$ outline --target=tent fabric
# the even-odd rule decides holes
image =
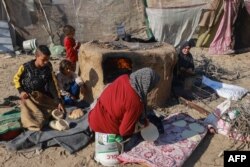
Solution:
[[[146,8],[146,13],[148,17],[149,23],[150,28],[151,28],[156,40],[161,41],[167,42],[177,47],[182,41],[191,39],[191,38],[194,33],[199,21],[200,17],[201,11],[205,4],[204,4],[192,7],[186,7],[163,9]]]
[[[214,25],[214,21],[216,18],[216,17],[221,9],[221,8],[223,5],[223,0],[211,0],[210,3],[209,3],[203,8],[201,18],[199,22],[199,26],[213,27],[212,26]]]
[[[239,10],[237,19],[235,23],[234,33],[235,41],[234,50],[235,48],[236,52],[238,51],[240,52],[242,50],[247,50],[249,49],[246,49],[250,47],[250,30],[249,32],[250,26],[250,15],[248,13],[246,8],[245,8],[243,4],[241,8],[240,6],[240,10]]]
[[[213,39],[215,35],[223,15],[223,0],[211,0],[211,2],[207,4],[207,5],[202,11],[201,17],[199,23],[199,29],[197,41],[196,43],[196,47],[209,47],[209,46]]]
[[[71,0],[73,1],[65,0],[41,0],[42,6],[45,12],[52,30],[51,34],[50,34],[55,44],[63,44],[63,40],[64,36],[62,32],[62,27],[67,24],[72,25],[76,30],[76,39],[81,42],[98,39],[109,39],[116,35],[116,26],[120,24],[124,24],[126,32],[140,38],[147,38],[144,11],[144,3],[140,0],[97,0]],[[36,38],[39,45],[40,44],[46,44],[50,43],[49,39],[49,34],[46,29],[49,29],[43,12],[38,0],[5,0],[11,23],[15,26],[15,29],[18,34],[26,40]],[[0,14],[0,19],[6,20],[6,14],[3,8],[2,0],[0,2],[1,11]]]
[[[190,6],[199,5],[209,2],[211,0],[146,0],[147,4],[147,7],[152,8],[159,8],[163,9],[165,8],[182,7],[186,7]]]
[[[211,47],[211,53],[220,53],[216,50],[223,50],[224,47],[233,49],[233,43],[236,42],[235,49],[241,48],[246,48],[250,46],[249,37],[250,33],[244,30],[249,30],[250,15],[245,12],[250,8],[250,0],[240,1],[245,3],[244,11],[246,18],[237,19],[242,23],[237,23],[238,29],[232,28],[237,24],[233,21],[237,16],[244,17],[234,12],[240,11],[236,6],[235,11],[230,10],[226,6],[234,0],[125,0],[74,0],[70,1],[66,0],[4,0],[0,2],[0,20],[8,21],[13,44],[15,49],[16,44],[22,46],[23,40],[36,39],[38,44],[48,44],[52,41],[56,44],[63,44],[63,40],[64,36],[62,31],[62,27],[67,24],[72,25],[76,30],[75,39],[80,42],[85,42],[93,40],[113,40],[117,34],[117,26],[121,25],[125,27],[126,33],[130,34],[134,37],[144,39],[150,37],[154,34],[156,39],[160,41],[167,42],[176,46],[183,40],[188,40],[198,33],[197,47],[209,47],[213,40],[214,44]],[[227,39],[231,35],[239,41]],[[235,17],[228,22],[225,18]],[[228,31],[220,32],[225,27]],[[227,32],[227,37],[225,37],[225,32]],[[221,45],[231,45],[229,46],[219,46]],[[217,32],[216,40],[214,37]],[[236,3],[241,0],[235,0]]]
[[[244,0],[244,3],[247,11],[250,16],[250,0]]]
[[[224,13],[221,21],[215,36],[213,40],[210,45],[209,50],[209,54],[225,54],[232,53],[233,51],[234,46],[233,31],[233,27],[237,17],[240,3],[240,0],[228,0],[224,1]]]
[[[3,52],[12,52],[14,51],[13,47],[12,40],[9,28],[8,22],[4,21],[1,21],[0,19],[0,53]]]

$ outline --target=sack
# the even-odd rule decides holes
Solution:
[[[20,121],[21,118],[20,113],[20,108],[17,107],[9,111],[2,114],[0,114],[0,140],[9,140],[14,138],[20,134],[22,129],[22,127]]]

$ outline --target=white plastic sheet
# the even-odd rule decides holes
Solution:
[[[146,12],[148,17],[149,23],[149,27],[151,28],[154,35],[157,40],[167,42],[177,47],[182,41],[191,39],[191,38],[194,33],[199,21],[202,9],[207,4],[203,4],[201,5],[200,5],[189,7],[170,8],[166,9],[162,9],[146,8]]]
[[[225,98],[233,100],[240,100],[247,92],[248,94],[248,90],[239,86],[228,84],[220,82],[214,81],[204,76],[203,75],[202,82],[202,83],[210,87],[215,90],[218,95]]]
[[[15,51],[13,49],[12,41],[11,37],[8,23],[5,21],[0,21],[0,53],[3,52],[11,52]]]

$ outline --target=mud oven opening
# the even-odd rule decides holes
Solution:
[[[118,77],[123,74],[131,74],[132,72],[132,60],[128,58],[122,57],[109,57],[111,58],[107,58],[102,62],[103,76],[103,83],[106,84],[110,83],[116,79]]]

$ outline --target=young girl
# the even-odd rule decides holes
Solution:
[[[72,63],[68,60],[62,60],[60,63],[59,67],[59,71],[57,74],[58,85],[65,105],[75,105],[77,101],[79,98],[80,93],[80,89],[84,90],[84,83],[81,78],[77,76],[74,72]]]
[[[76,63],[78,60],[78,50],[80,46],[80,43],[75,41],[74,37],[75,35],[75,31],[74,27],[73,27],[70,25],[65,25],[63,29],[64,35],[65,35],[64,42],[64,46],[66,50],[66,59],[70,61],[72,63],[73,67],[73,71],[75,72],[76,68]]]

